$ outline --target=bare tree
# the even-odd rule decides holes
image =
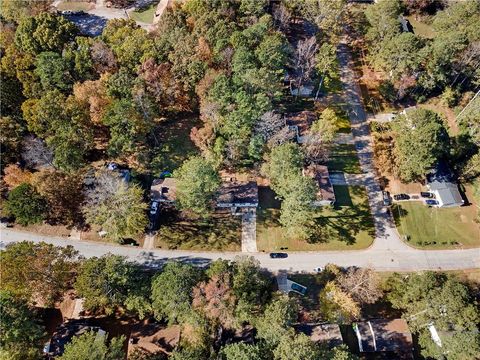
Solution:
[[[288,126],[284,126],[276,133],[269,139],[268,143],[267,143],[270,148],[292,141],[296,136],[296,134],[294,130],[293,130]]]
[[[341,274],[336,280],[342,290],[350,294],[354,300],[360,304],[370,304],[375,302],[384,295],[380,287],[380,282],[377,274],[371,268],[364,268],[350,267],[345,274]]]
[[[32,135],[27,135],[24,139],[21,144],[22,150],[21,156],[23,160],[28,168],[37,169],[48,167],[53,167],[53,155],[52,151],[48,148],[43,140]]]
[[[116,70],[117,64],[115,57],[112,50],[101,40],[96,40],[91,47],[90,52],[91,57],[94,65],[95,70],[100,74],[102,74],[108,71],[112,72]]]
[[[281,130],[285,125],[285,121],[282,116],[282,115],[277,113],[273,111],[268,111],[260,117],[255,124],[254,130],[256,134],[261,136],[266,142],[273,136]]]
[[[292,17],[288,9],[282,4],[280,4],[273,9],[273,17],[275,25],[279,30],[285,33],[289,30],[290,26],[291,19]]]
[[[104,203],[113,197],[118,191],[122,187],[126,187],[127,185],[116,172],[114,172],[109,170],[103,169],[98,171],[95,177],[94,182],[92,187],[86,188],[85,193],[86,202],[88,206],[97,206]]]
[[[331,143],[323,142],[321,134],[317,133],[310,133],[307,140],[303,145],[303,149],[305,158],[308,162],[315,163],[319,163],[326,162],[329,158],[331,147]]]
[[[309,79],[315,69],[316,65],[316,54],[318,50],[317,42],[315,36],[299,41],[295,49],[294,57],[295,77],[295,81],[298,89],[300,89],[305,80]]]

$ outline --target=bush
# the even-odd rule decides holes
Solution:
[[[7,215],[13,215],[18,223],[24,226],[41,222],[45,218],[46,208],[46,200],[29,184],[23,183],[16,187],[8,194],[8,198],[5,204],[5,208]]]
[[[441,99],[444,104],[449,107],[452,107],[456,105],[458,101],[458,92],[450,87],[446,87],[444,91],[441,96]]]

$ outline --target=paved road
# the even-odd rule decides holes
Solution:
[[[416,250],[408,247],[404,250],[390,250],[372,247],[366,250],[354,251],[307,252],[290,253],[287,259],[271,259],[268,254],[260,253],[248,254],[259,260],[262,266],[272,271],[284,270],[312,272],[314,268],[330,263],[334,263],[343,266],[371,267],[379,271],[449,270],[458,269],[468,269],[480,267],[480,249],[437,251],[426,251]],[[242,252],[194,252],[190,251],[148,250],[136,247],[123,246],[64,238],[44,236],[32,233],[20,232],[9,229],[0,229],[0,249],[11,243],[26,240],[38,242],[43,241],[60,246],[73,245],[85,257],[99,256],[109,253],[125,256],[129,259],[153,267],[160,266],[170,259],[191,263],[197,265],[206,265],[212,260],[220,258],[227,259],[233,259],[237,256],[241,256]]]

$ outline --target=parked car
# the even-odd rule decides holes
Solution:
[[[429,206],[436,206],[438,205],[438,201],[437,200],[429,199],[427,200],[425,200],[425,204]]]
[[[391,199],[390,193],[386,191],[382,191],[383,202],[384,206],[390,206],[392,202]]]
[[[270,258],[287,258],[288,256],[288,254],[286,253],[270,253]]]
[[[314,271],[318,273],[322,272],[323,271],[323,267],[317,267],[313,269],[315,270]]]
[[[420,194],[422,198],[434,198],[434,194],[430,192],[421,192]]]
[[[394,200],[398,201],[402,200],[406,200],[410,199],[410,196],[406,194],[402,193],[401,194],[397,194],[393,196]]]
[[[304,286],[294,283],[291,286],[291,290],[296,292],[302,295],[305,295],[307,291],[307,288]]]
[[[150,210],[150,214],[153,215],[155,215],[157,213],[158,207],[158,203],[157,201],[153,201],[151,204]]]

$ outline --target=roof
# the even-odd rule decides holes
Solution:
[[[428,188],[435,193],[436,197],[439,202],[441,206],[456,205],[461,206],[464,202],[456,184],[450,182],[442,181],[438,181],[436,180],[428,184]]]
[[[50,341],[50,345],[47,353],[52,356],[59,356],[63,354],[65,346],[66,345],[71,342],[72,338],[75,336],[79,336],[87,332],[92,331],[98,332],[98,336],[104,336],[105,332],[97,326],[93,326],[89,325],[87,320],[82,319],[80,320],[73,320],[62,323],[56,330],[52,337]]]
[[[170,202],[174,202],[176,199],[176,180],[173,178],[165,178],[163,179],[155,179],[152,184],[150,190],[150,196],[152,200]]]
[[[312,341],[326,343],[330,349],[331,348],[341,345],[343,343],[343,339],[341,333],[340,328],[338,324],[331,324],[327,323],[321,324],[314,323],[316,324],[300,324],[294,327],[296,330],[303,333],[308,336],[309,336]]]
[[[335,202],[335,197],[334,190],[330,180],[328,166],[313,164],[304,169],[304,175],[313,178],[316,182],[319,189],[316,195],[318,201],[326,201]]]
[[[316,112],[310,111],[301,111],[301,112],[286,114],[285,113],[286,125],[293,126],[297,127],[298,131],[298,136],[305,136],[308,132],[312,124],[317,118]]]
[[[217,193],[217,206],[251,204],[258,204],[258,187],[255,181],[244,182],[232,181],[223,182],[219,189]]]
[[[361,352],[394,352],[397,354],[404,354],[403,358],[407,359],[412,358],[412,336],[408,328],[406,321],[402,319],[384,320],[386,319],[376,319],[365,322],[357,323],[358,332],[356,337],[360,336],[359,343]]]

